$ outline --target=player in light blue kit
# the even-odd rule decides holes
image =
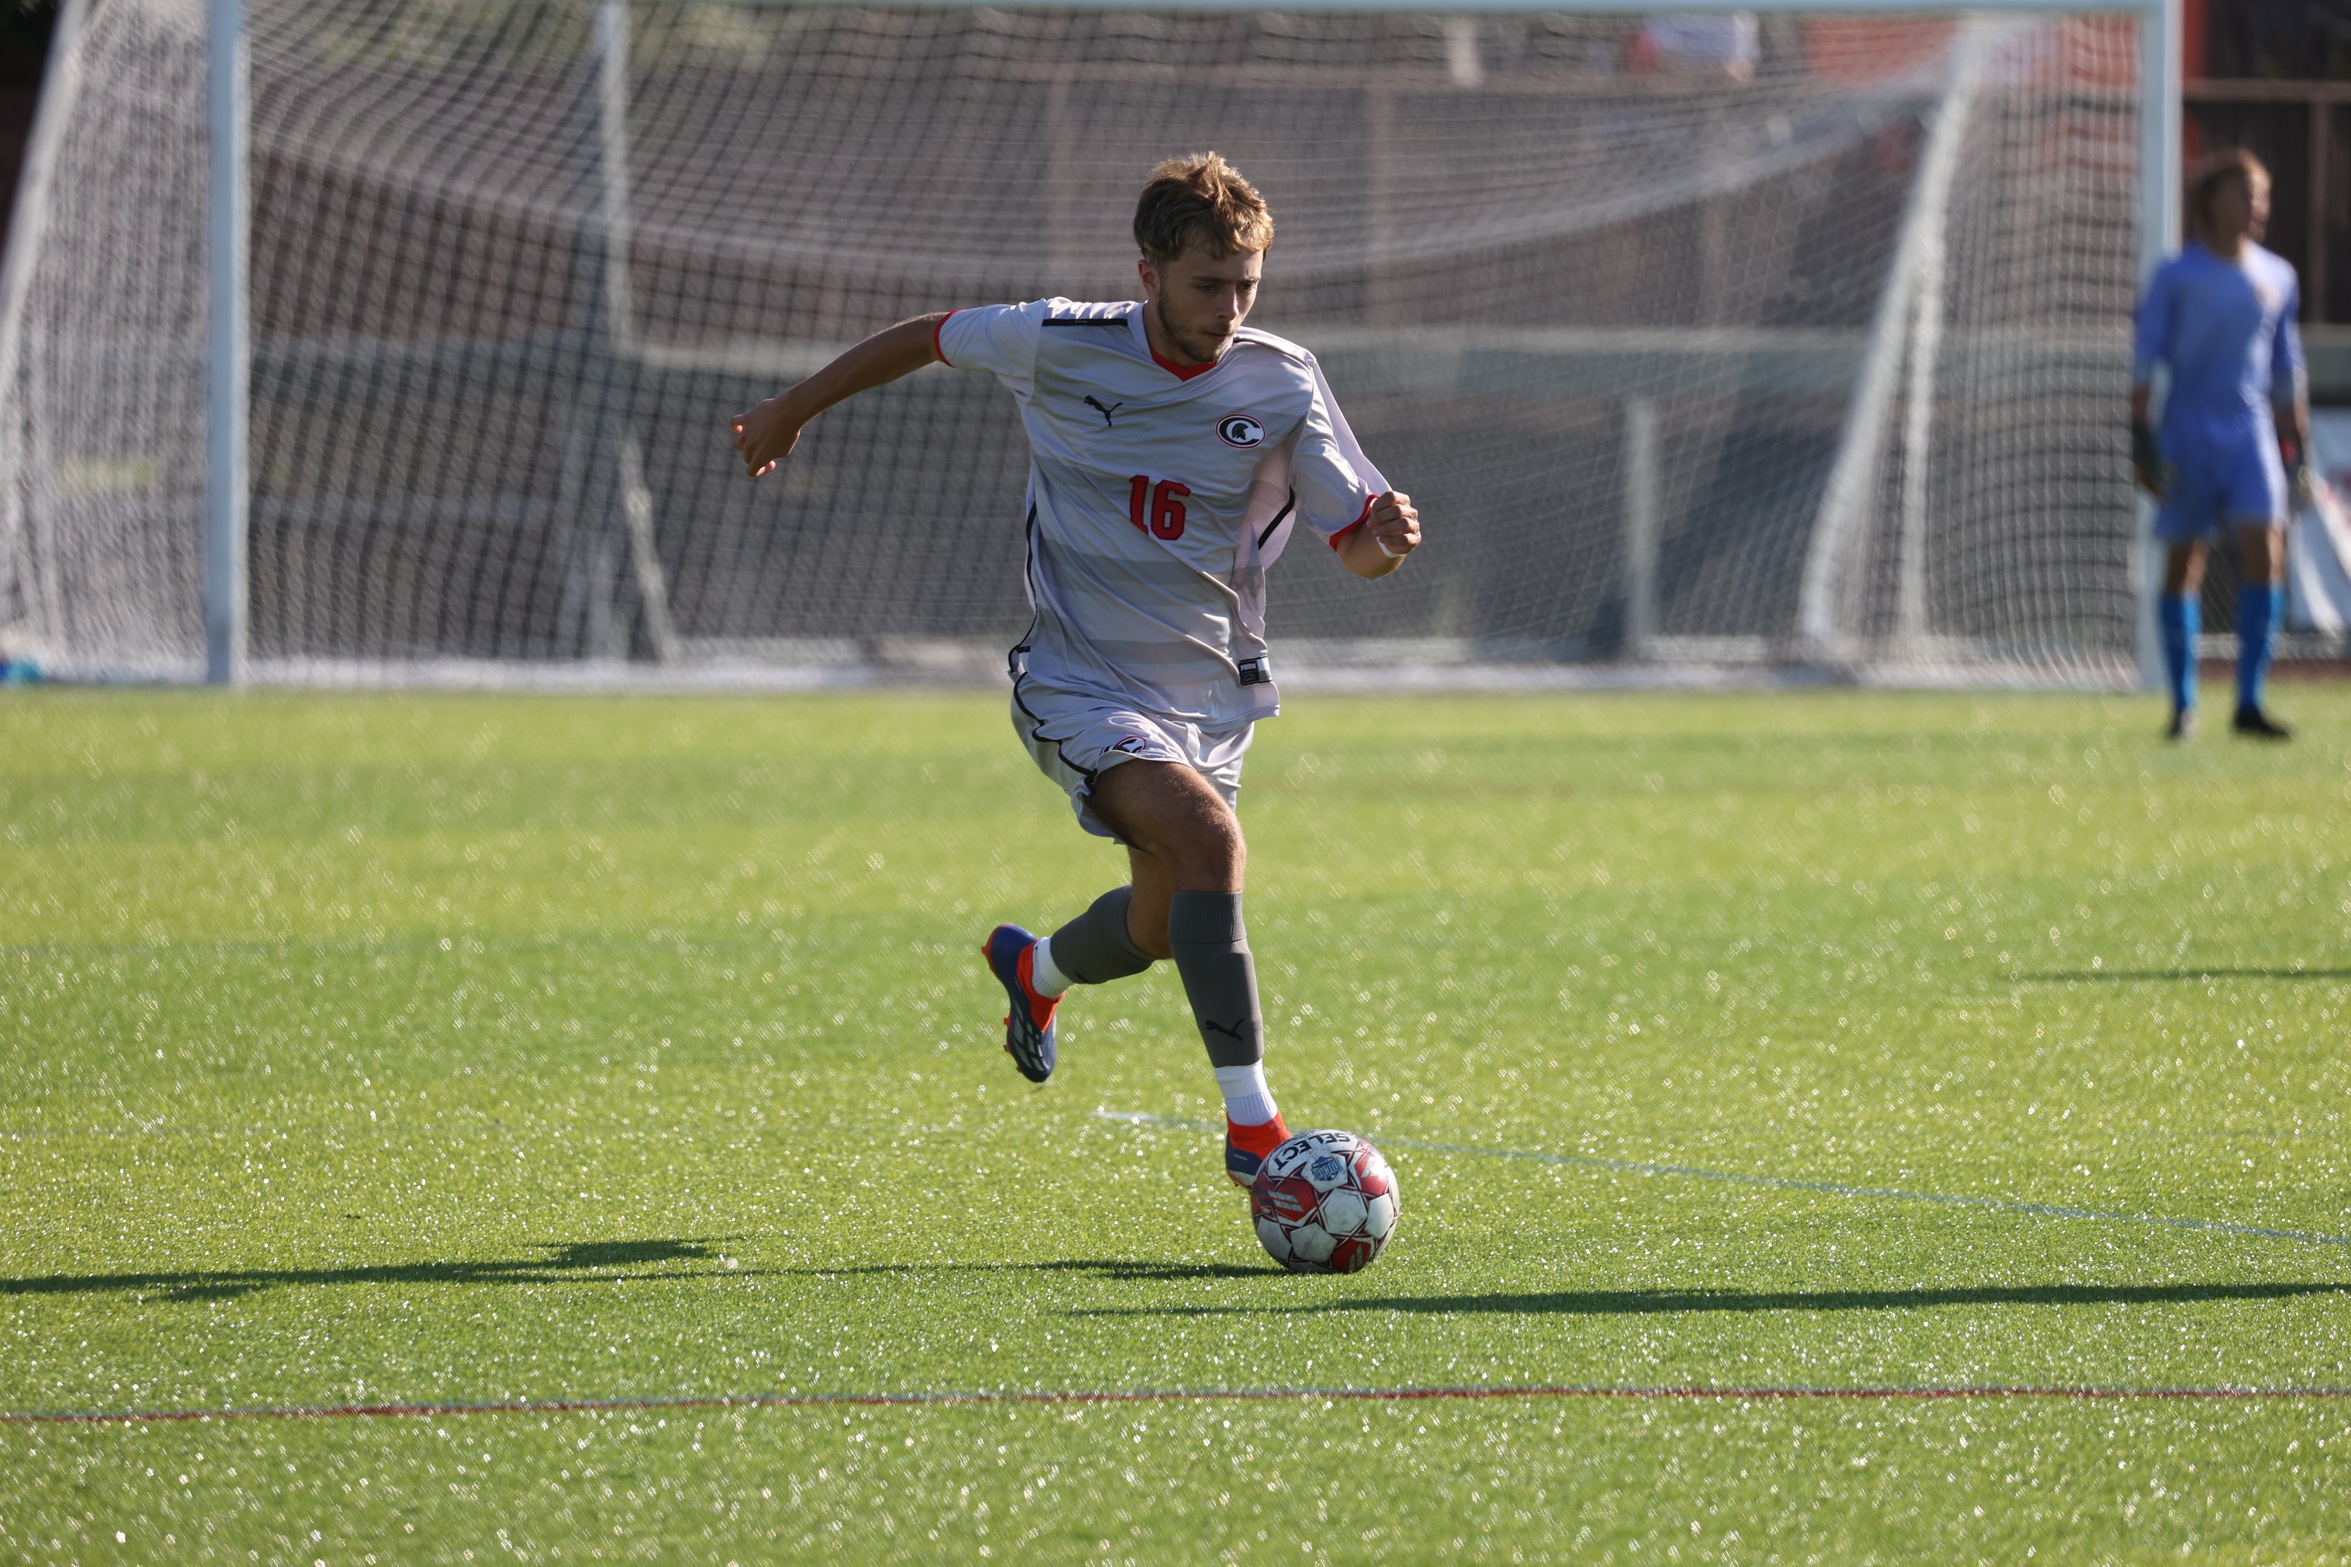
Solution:
[[[2234,729],[2240,735],[2283,741],[2291,732],[2264,712],[2263,687],[2282,607],[2289,464],[2296,504],[2306,504],[2311,486],[2307,381],[2296,325],[2299,297],[2295,268],[2259,244],[2269,209],[2269,175],[2250,153],[2233,149],[2206,160],[2191,183],[2187,206],[2193,239],[2156,270],[2137,309],[2132,399],[2133,461],[2138,482],[2160,501],[2154,533],[2168,546],[2159,617],[2171,700],[2170,738],[2185,739],[2194,734],[2199,599],[2209,539],[2233,528],[2242,578],[2236,622],[2240,645]],[[2158,363],[2170,370],[2160,429],[2149,428],[2152,376]],[[2276,414],[2291,422],[2282,451]]]

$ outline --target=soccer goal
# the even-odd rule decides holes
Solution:
[[[916,311],[1043,295],[1131,297],[1133,192],[1159,157],[1213,146],[1260,185],[1279,224],[1257,322],[1316,350],[1367,448],[1429,517],[1431,548],[1375,592],[1304,555],[1276,573],[1271,629],[1292,670],[1824,667],[1885,679],[2128,681],[2139,661],[2141,550],[2127,463],[2128,318],[2136,279],[2176,230],[2176,0],[2096,7],[1704,4],[1648,16],[1567,4],[714,4],[477,0],[67,0],[0,284],[0,648],[70,676],[298,680],[839,680],[988,668],[1025,622],[1018,520],[1026,457],[1009,400],[984,380],[932,369],[824,416],[779,476],[745,480],[723,421],[871,330]]]

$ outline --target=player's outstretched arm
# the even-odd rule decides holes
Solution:
[[[1406,493],[1390,491],[1375,498],[1363,524],[1340,544],[1337,554],[1347,569],[1361,577],[1374,580],[1392,573],[1421,542],[1419,513]]]
[[[822,411],[854,395],[884,385],[937,361],[936,333],[947,312],[910,318],[860,341],[811,376],[729,421],[748,474],[755,478],[769,472],[795,447],[802,428]]]

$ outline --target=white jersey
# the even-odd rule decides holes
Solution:
[[[1264,576],[1299,519],[1333,545],[1361,523],[1387,483],[1362,455],[1311,353],[1274,335],[1243,327],[1220,361],[1193,370],[1168,366],[1151,351],[1141,303],[1078,303],[1055,299],[954,311],[937,329],[939,356],[953,367],[992,372],[1013,392],[1031,444],[1026,575],[1035,621],[1011,657],[1013,677],[1131,700],[1142,710],[1221,730],[1272,714],[1277,705],[1264,628]]]

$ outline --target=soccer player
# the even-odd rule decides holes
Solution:
[[[1422,540],[1416,508],[1365,459],[1309,351],[1244,324],[1256,300],[1274,224],[1260,194],[1216,153],[1172,159],[1151,172],[1134,213],[1141,301],[1083,304],[1055,298],[914,317],[858,343],[822,370],[733,421],[739,452],[753,477],[771,471],[824,408],[935,362],[996,376],[1016,399],[1030,445],[1026,578],[1035,618],[1010,657],[1013,723],[1040,769],[1067,792],[1082,828],[1126,847],[1131,878],[1044,938],[1002,924],[982,952],[1011,1001],[1004,1046],[1026,1078],[1044,1083],[1056,1066],[1055,1010],[1071,985],[1110,983],[1172,956],[1226,1105],[1226,1172],[1244,1187],[1288,1133],[1265,1077],[1259,996],[1241,909],[1246,849],[1234,806],[1254,723],[1278,710],[1264,630],[1264,575],[1300,524],[1327,543],[1350,572],[1374,580],[1395,571]]]
[[[2312,484],[2306,378],[2297,329],[2298,283],[2294,267],[2260,245],[2269,209],[2269,175],[2252,154],[2234,149],[2208,158],[2191,182],[2187,206],[2193,239],[2154,272],[2137,310],[2132,398],[2133,460],[2137,482],[2160,501],[2154,532],[2168,547],[2159,613],[2171,704],[2169,738],[2184,741],[2194,733],[2200,596],[2209,538],[2233,528],[2241,572],[2237,624],[2240,649],[2233,730],[2241,735],[2283,741],[2291,732],[2263,710],[2263,687],[2283,602],[2288,463],[2295,469],[2295,504],[2307,504]],[[2149,427],[2152,376],[2159,362],[2171,372],[2159,432]],[[2282,453],[2276,415],[2291,421]]]

